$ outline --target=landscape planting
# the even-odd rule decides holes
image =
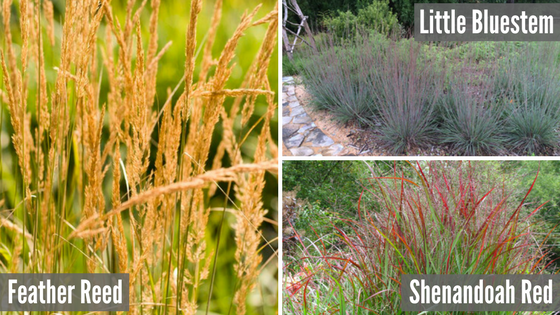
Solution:
[[[412,25],[409,14],[397,11],[399,1],[360,1],[352,11],[329,12],[316,26],[313,43],[304,35],[292,55],[285,54],[283,61],[283,75],[295,75],[311,98],[310,103],[317,109],[331,112],[339,122],[354,124],[374,135],[370,148],[386,150],[390,154],[424,155],[429,154],[449,155],[558,155],[560,147],[560,45],[553,42],[417,42],[411,35]]]
[[[404,274],[554,274],[558,272],[558,233],[555,228],[560,221],[557,208],[548,208],[548,199],[540,193],[548,184],[541,176],[540,164],[531,162],[445,161],[384,162],[347,161],[343,162],[314,161],[304,162],[294,161],[283,166],[283,172],[288,189],[294,189],[284,194],[284,251],[283,306],[286,314],[401,314],[400,276]],[[334,179],[342,180],[340,188],[333,198],[320,192],[329,192],[329,180],[320,182],[326,172]],[[301,172],[304,163],[307,175],[301,180],[310,186],[293,186],[292,177]],[[547,162],[542,170],[552,170],[558,163]],[[554,200],[557,194],[550,194],[550,200]],[[327,184],[323,188],[313,182]],[[314,221],[305,221],[312,216]],[[354,199],[354,206],[348,205]]]

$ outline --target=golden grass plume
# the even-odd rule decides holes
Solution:
[[[158,109],[158,63],[173,44],[159,45],[158,31],[160,0],[127,0],[123,18],[109,0],[65,1],[63,20],[50,0],[2,0],[3,43],[0,50],[2,114],[7,112],[9,124],[3,125],[0,115],[0,131],[10,131],[9,156],[18,160],[11,181],[5,177],[9,172],[8,167],[0,168],[0,180],[5,186],[0,198],[0,243],[10,249],[11,260],[7,263],[0,259],[0,271],[5,272],[125,272],[130,274],[131,312],[176,312],[194,315],[206,298],[211,302],[221,238],[208,231],[212,203],[217,199],[236,209],[231,231],[235,236],[235,255],[230,267],[237,279],[230,308],[241,314],[247,313],[247,297],[257,283],[262,264],[262,248],[270,245],[263,235],[262,226],[268,209],[263,203],[263,190],[270,179],[277,176],[278,150],[270,129],[277,109],[276,94],[268,79],[271,57],[277,46],[278,5],[259,19],[261,5],[244,14],[219,55],[214,56],[224,7],[222,0],[216,0],[204,41],[197,42],[198,21],[207,1],[191,0],[186,30],[185,73]],[[264,26],[266,30],[261,44],[239,87],[228,86],[234,67],[235,52],[246,31]],[[267,110],[256,116],[256,103]],[[19,21],[14,24],[12,12],[18,12]],[[149,22],[144,26],[142,15],[149,15]],[[228,221],[221,218],[219,232]]]

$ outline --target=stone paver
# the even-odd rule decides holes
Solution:
[[[283,141],[285,141],[295,134],[298,130],[297,126],[290,124],[291,125],[283,126],[282,131],[282,137]]]
[[[285,76],[282,80],[283,84],[282,133],[283,143],[294,156],[329,156],[338,155],[344,152],[345,147],[341,144],[337,143],[320,129],[316,125],[299,102],[295,94],[294,78]]]
[[[335,144],[331,146],[325,151],[322,152],[326,155],[334,156],[339,154],[344,148],[344,146],[340,144]]]
[[[308,117],[307,113],[301,113],[301,114],[294,116],[293,117],[293,123],[296,124],[309,124],[313,122],[309,116]]]
[[[290,138],[285,142],[287,147],[299,147],[303,142],[305,138],[303,135],[299,134],[297,134],[297,135]]]
[[[315,123],[311,123],[313,124],[306,125],[300,128],[299,129],[300,132],[305,132],[309,130],[314,129],[316,127]]]
[[[329,146],[334,144],[334,140],[331,139],[331,138],[324,134],[324,132],[319,129],[316,128],[312,131],[311,131],[307,138],[307,140],[311,143],[313,147],[324,147]]]
[[[308,147],[294,147],[296,148],[291,148],[289,149],[294,156],[310,156],[314,153],[313,149],[312,149]]]
[[[305,113],[305,112],[302,106],[296,106],[298,107],[293,107],[291,110],[291,114],[294,115],[299,115]]]

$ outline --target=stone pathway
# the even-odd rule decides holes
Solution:
[[[316,125],[309,116],[299,102],[295,94],[295,89],[293,77],[283,77],[282,81],[283,85],[282,90],[283,90],[282,123],[282,135],[284,146],[295,156],[331,156],[338,155],[345,149],[342,144],[337,143],[320,129]]]

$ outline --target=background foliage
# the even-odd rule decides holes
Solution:
[[[306,0],[298,0],[299,5],[305,15],[309,16],[310,23],[314,28],[318,30],[322,28],[323,22],[326,18],[338,15],[341,12],[350,12],[355,15],[358,14],[359,10],[377,1],[375,0],[326,0],[322,1]],[[478,3],[482,1],[474,0],[440,0],[436,1],[424,0],[415,1],[411,0],[389,0],[389,6],[393,12],[397,15],[400,24],[408,29],[413,26],[414,20],[414,3]],[[555,3],[559,0],[518,0],[514,3]],[[486,0],[482,3],[509,3],[512,1],[504,0]]]

